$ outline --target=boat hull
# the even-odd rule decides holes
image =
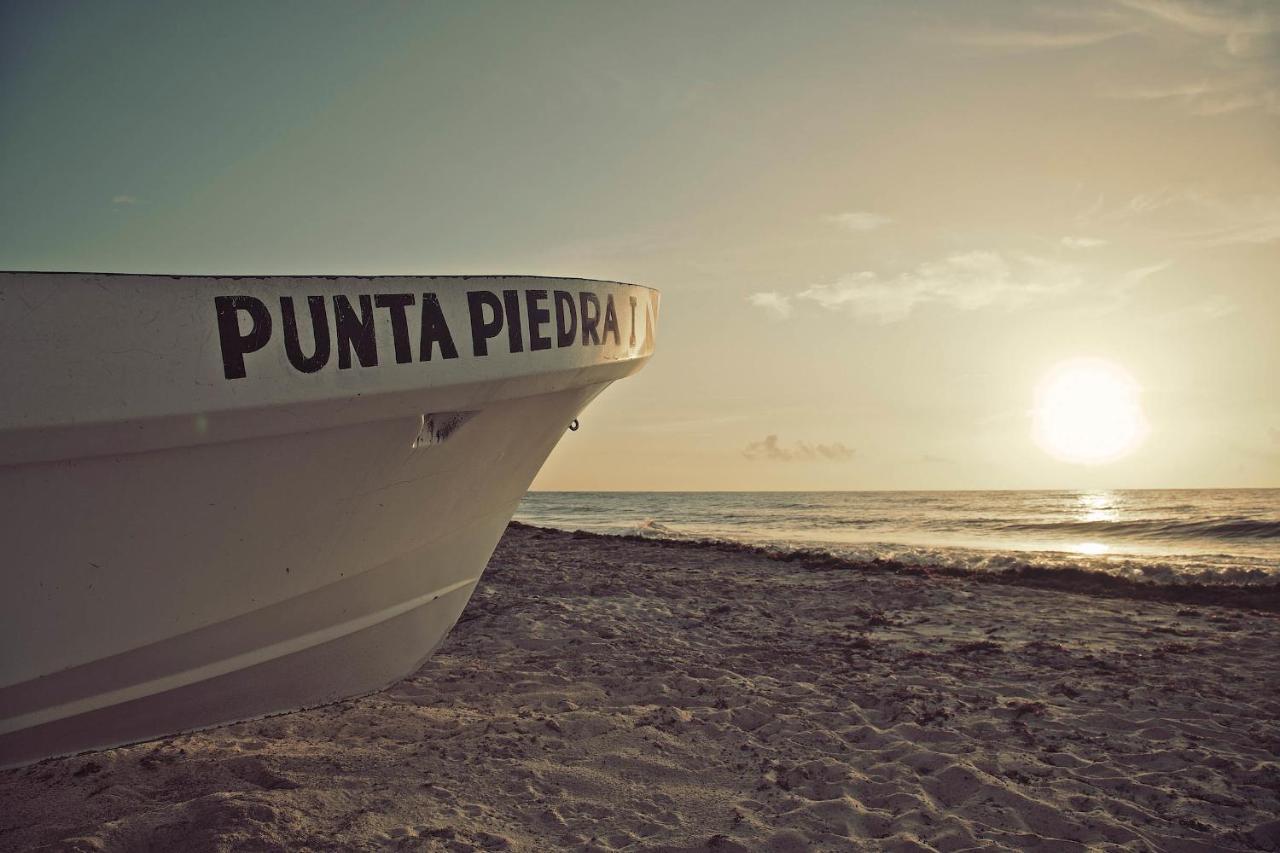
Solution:
[[[652,348],[652,318],[647,318],[649,340],[631,351],[583,348],[541,361],[518,351],[449,378],[422,370],[416,386],[384,385],[371,373],[357,393],[297,393],[287,367],[275,379],[275,391],[238,408],[213,395],[173,412],[0,430],[0,505],[6,543],[0,670],[0,764],[10,765],[324,703],[378,689],[416,669],[457,620],[520,498],[572,419],[612,380],[639,367]],[[467,283],[466,292],[546,290],[533,280]],[[577,289],[632,298],[626,285],[579,283]],[[205,430],[191,429],[192,410],[205,419]],[[414,281],[447,293],[440,280]]]

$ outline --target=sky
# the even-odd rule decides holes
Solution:
[[[0,264],[4,269],[237,274],[547,274],[634,281],[663,290],[657,352],[645,370],[608,388],[554,452],[534,488],[596,490],[1139,488],[1280,486],[1280,3],[1170,0],[814,2],[480,3],[335,2],[79,3],[53,1],[0,5]],[[1119,458],[1086,465],[1046,450],[1034,435],[1038,391],[1059,364],[1099,359],[1132,381],[1145,437]]]

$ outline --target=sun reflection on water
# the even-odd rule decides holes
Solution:
[[[1076,553],[1093,556],[1104,554],[1110,550],[1109,546],[1102,543],[1094,542],[1084,542],[1073,545],[1071,550]]]
[[[1117,505],[1117,496],[1110,492],[1102,492],[1083,493],[1078,497],[1077,502],[1080,514],[1079,520],[1087,522],[1113,522],[1119,520],[1119,509]]]

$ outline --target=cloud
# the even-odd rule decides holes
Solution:
[[[1230,298],[1221,294],[1215,294],[1201,300],[1189,303],[1161,313],[1144,317],[1145,324],[1166,331],[1199,325],[1207,321],[1217,320],[1237,313],[1239,307]]]
[[[1227,52],[1234,56],[1253,56],[1267,50],[1273,36],[1280,32],[1280,14],[1262,7],[1245,4],[1232,5],[1220,3],[1212,5],[1174,0],[1117,0],[1121,6],[1138,12],[1187,34],[1218,41]]]
[[[870,270],[852,273],[828,284],[813,285],[792,296],[778,293],[756,294],[749,298],[756,305],[785,312],[786,317],[806,303],[825,310],[847,312],[860,319],[886,324],[905,321],[918,309],[929,306],[965,311],[996,308],[1008,311],[1087,290],[1083,309],[1079,298],[1065,307],[1104,315],[1125,306],[1150,278],[1172,266],[1170,258],[1120,272],[1100,270],[1096,265],[1057,260],[1023,253],[1002,253],[994,251],[971,251],[924,263],[911,270],[890,277]],[[1074,238],[1073,246],[1106,245],[1106,241],[1090,238]],[[1224,310],[1219,304],[1213,310],[1219,314]]]
[[[120,194],[112,197],[112,203],[116,205],[136,205],[144,202],[143,200],[135,196],[124,194]]]
[[[1280,80],[1270,83],[1257,73],[1242,72],[1233,76],[1219,75],[1211,79],[1203,78],[1195,82],[1166,85],[1142,85],[1114,88],[1107,94],[1111,97],[1123,100],[1148,101],[1163,101],[1177,104],[1190,114],[1207,117],[1223,115],[1253,109],[1273,114],[1280,114]]]
[[[1253,109],[1280,115],[1280,4],[1273,0],[1236,0],[1229,2],[1198,0],[1111,0],[1106,4],[1075,5],[1046,1],[1018,4],[1023,20],[1010,26],[977,28],[960,26],[951,28],[942,38],[950,43],[996,51],[1027,53],[1087,48],[1123,38],[1123,51],[1109,67],[1098,91],[1106,97],[1174,104],[1192,115],[1213,116]],[[1162,64],[1154,67],[1143,63],[1156,56],[1164,56]]]
[[[1135,290],[1149,278],[1172,266],[1172,261],[1166,260],[1146,266],[1129,270],[1118,277],[1112,290],[1128,294]]]
[[[1212,116],[1252,109],[1280,115],[1280,7],[1271,0],[1263,2],[1207,3],[1178,0],[1115,0],[1117,6],[1131,14],[1147,40],[1183,50],[1178,66],[1181,82],[1114,87],[1110,94],[1118,98],[1176,103],[1193,115]]]
[[[964,310],[973,310],[995,305],[1006,308],[1019,307],[1031,301],[1064,293],[1080,286],[1084,274],[1075,266],[1029,255],[1008,256],[992,251],[971,251],[924,263],[913,270],[888,279],[872,271],[852,273],[831,284],[814,285],[798,294],[797,298],[813,302],[824,308],[848,310],[857,316],[885,323],[900,322],[921,306],[936,304]]]
[[[1163,190],[1134,196],[1108,207],[1103,201],[1076,217],[1076,224],[1083,228],[1105,228],[1114,233],[1122,233],[1127,242],[1144,238],[1189,248],[1212,248],[1234,245],[1257,245],[1280,241],[1280,195],[1258,195],[1228,200],[1213,194],[1192,190]]]
[[[1228,203],[1216,198],[1197,193],[1185,193],[1180,201],[1186,209],[1181,231],[1176,238],[1189,245],[1201,247],[1270,243],[1280,241],[1280,197],[1255,197]]]
[[[759,292],[748,295],[747,300],[751,305],[773,311],[782,318],[787,318],[792,314],[793,308],[790,297],[774,292]]]
[[[787,447],[781,444],[776,434],[769,434],[762,440],[749,443],[742,453],[747,459],[786,462],[832,461],[838,462],[851,460],[856,452],[842,443],[822,444],[811,445],[800,440]]]
[[[979,30],[962,30],[951,33],[948,40],[958,44],[1021,51],[1069,49],[1099,44],[1131,33],[1129,29],[1086,30],[1075,32],[1055,30],[1013,29],[992,28]]]
[[[1063,247],[1073,249],[1082,249],[1095,248],[1107,245],[1108,241],[1103,239],[1090,237],[1064,236],[1060,242]]]
[[[1167,101],[1179,104],[1192,115],[1224,115],[1250,109],[1259,109],[1268,113],[1280,113],[1280,91],[1265,86],[1253,87],[1242,77],[1230,78],[1205,79],[1192,83],[1175,83],[1169,86],[1133,86],[1116,88],[1109,93],[1116,99],[1134,101]]]
[[[892,218],[881,214],[865,211],[851,211],[833,215],[826,217],[828,221],[832,222],[847,230],[855,232],[866,232],[874,230],[893,222]]]

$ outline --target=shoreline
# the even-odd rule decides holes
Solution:
[[[1168,603],[1239,608],[1280,615],[1280,581],[1270,584],[1205,584],[1201,583],[1159,584],[1074,568],[1020,567],[996,571],[960,569],[942,566],[920,566],[887,559],[858,560],[841,557],[819,549],[773,547],[706,539],[668,539],[631,534],[598,533],[587,531],[572,531],[512,521],[510,526],[564,534],[580,538],[601,538],[652,543],[667,546],[716,549],[728,553],[751,554],[784,563],[797,563],[810,570],[875,572],[907,576],[960,578],[983,584],[1008,585],[1104,597]]]
[[[1280,682],[1280,620],[1240,609],[1095,595],[888,567],[856,572],[735,549],[630,537],[576,534],[512,523],[457,627],[417,673],[376,694],[317,708],[0,772],[0,850],[510,850],[675,851],[942,850],[996,846],[1061,850],[1274,850],[1280,848],[1280,701],[1268,687]]]

